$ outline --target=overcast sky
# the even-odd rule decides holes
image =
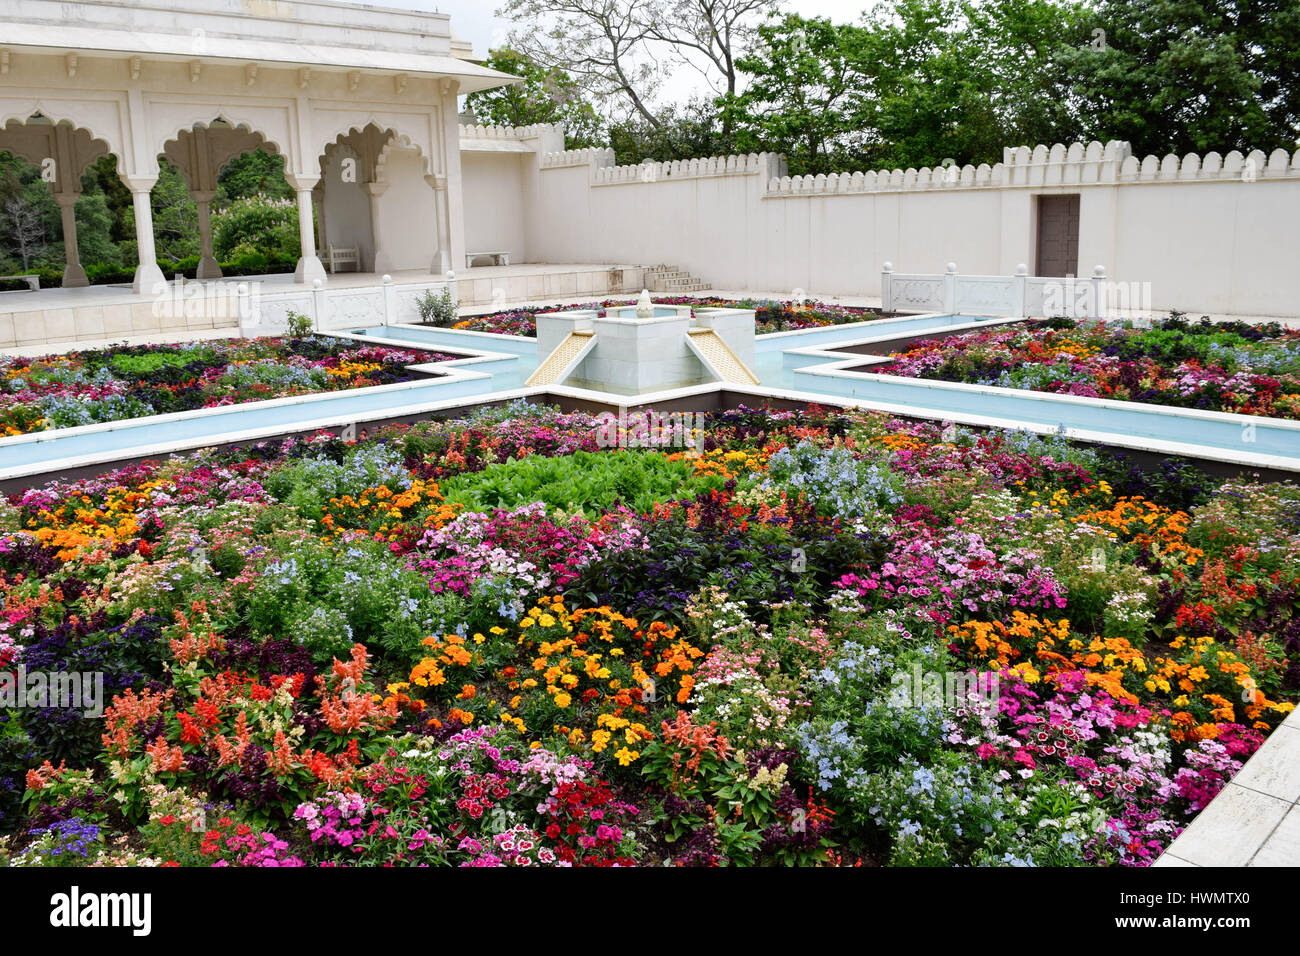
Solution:
[[[442,12],[450,14],[452,27],[458,37],[471,43],[477,56],[485,56],[489,49],[502,45],[513,26],[510,21],[496,17],[493,12],[503,5],[497,0],[390,0],[374,0],[376,5]],[[874,0],[787,0],[782,5],[783,9],[808,17],[825,16],[837,22],[849,22],[857,19],[863,11],[873,5]],[[664,99],[672,100],[687,97],[695,88],[703,92],[704,84],[692,70],[677,70],[662,91]]]
[[[503,42],[511,26],[510,22],[494,15],[494,11],[503,5],[495,0],[444,0],[440,3],[429,0],[376,0],[377,4],[413,9],[441,11],[450,14],[453,28],[459,37],[472,42],[476,53],[486,53],[487,49]],[[788,0],[782,8],[807,16],[827,16],[837,21],[855,20],[871,4],[869,0]]]

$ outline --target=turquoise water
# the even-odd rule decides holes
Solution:
[[[467,350],[504,352],[536,358],[536,339],[494,334],[471,334],[436,327],[408,326],[396,327],[383,325],[348,330],[351,334],[360,335],[391,341],[401,341],[419,344],[423,346]]]
[[[794,369],[842,361],[850,355],[823,357],[791,354],[789,350],[824,349],[848,342],[869,338],[930,333],[981,321],[980,317],[957,315],[937,315],[924,317],[885,319],[834,326],[794,333],[776,333],[760,336],[756,340],[755,373],[766,387],[795,388]]]
[[[799,334],[777,333],[756,338],[755,371],[764,386],[788,389],[814,396],[841,397],[958,415],[974,413],[1043,428],[1083,429],[1138,439],[1157,439],[1231,452],[1278,455],[1293,460],[1300,471],[1300,427],[1260,418],[1214,420],[1179,416],[1167,408],[1123,403],[1103,404],[1010,389],[979,388],[862,373],[818,374],[809,371],[829,362],[841,362],[850,355],[812,356],[792,354],[794,350],[828,348],[859,339],[924,334],[979,321],[969,316],[949,315],[906,319],[890,319],[810,330]],[[488,376],[461,382],[439,377],[378,389],[331,393],[283,403],[258,403],[119,422],[110,425],[42,432],[24,438],[0,440],[0,470],[80,459],[103,461],[157,453],[160,446],[191,447],[242,440],[324,424],[339,426],[402,408],[417,409],[448,400],[473,399],[521,387],[538,363],[536,341],[517,337],[476,335],[429,327],[398,328],[379,326],[354,330],[357,335],[433,349],[488,352],[496,354],[454,367]]]
[[[351,333],[398,343],[408,343],[426,348],[487,351],[517,356],[500,360],[478,361],[463,367],[492,375],[494,391],[520,388],[538,365],[537,347],[535,339],[501,335],[468,335],[462,332],[431,327],[406,327],[376,326],[349,330]]]
[[[341,425],[390,410],[410,406],[423,406],[449,399],[478,397],[498,390],[495,377],[463,381],[428,379],[398,387],[330,393],[286,404],[260,403],[115,422],[110,427],[60,430],[36,433],[28,439],[0,442],[0,470],[49,461],[57,461],[113,453],[126,458],[144,448],[185,441],[190,447],[230,440],[239,433],[272,434],[278,431],[293,431],[305,425],[323,420]]]
[[[976,414],[1042,426],[1105,432],[1130,438],[1151,438],[1218,449],[1222,451],[1283,456],[1300,461],[1300,429],[1289,423],[1255,417],[1222,420],[1179,416],[1171,408],[1133,403],[1068,402],[1063,396],[1011,389],[953,388],[949,383],[858,373],[830,376],[794,370],[791,374],[795,390],[958,414]]]

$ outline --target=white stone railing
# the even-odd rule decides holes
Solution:
[[[542,169],[581,166],[590,166],[592,186],[659,182],[690,178],[748,175],[762,175],[765,179],[783,174],[786,167],[784,157],[775,153],[751,153],[662,162],[653,161],[619,166],[614,165],[614,151],[610,149],[588,148],[547,152],[541,158]]]
[[[544,154],[541,160],[542,169],[590,165],[599,166],[609,166],[613,164],[614,156],[614,150],[606,148],[584,148],[580,149],[551,151]]]
[[[784,157],[773,153],[753,153],[664,162],[649,162],[620,166],[606,166],[595,168],[593,175],[593,185],[644,182],[657,182],[688,178],[742,175],[764,175],[766,179],[779,174],[785,169]]]
[[[1300,149],[1292,155],[1280,148],[1267,155],[1259,149],[1246,154],[1234,150],[1223,156],[1213,150],[1202,157],[1192,152],[1181,158],[1170,153],[1162,158],[1150,155],[1141,160],[1132,155],[1128,142],[1112,141],[1105,144],[1095,141],[1082,143],[1011,147],[1004,149],[1003,163],[960,166],[956,165],[801,176],[777,176],[769,179],[765,198],[865,193],[886,191],[986,187],[1110,184],[1138,182],[1251,181],[1273,178],[1300,178]]]
[[[563,127],[550,124],[536,124],[518,127],[476,124],[460,124],[460,138],[487,139],[536,139],[548,134],[557,133],[563,138]]]
[[[1118,300],[1122,298],[1124,310],[1140,310],[1144,299],[1140,289],[1121,288],[1108,280],[1103,266],[1098,265],[1088,278],[1030,276],[1022,263],[1014,276],[960,275],[955,263],[949,263],[943,275],[895,273],[891,262],[885,262],[881,273],[882,311],[927,312],[1025,318],[1032,317],[1103,318],[1117,313]]]

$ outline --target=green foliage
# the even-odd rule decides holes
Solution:
[[[522,52],[504,48],[491,51],[485,63],[487,67],[523,78],[521,83],[468,94],[465,107],[474,114],[480,124],[518,127],[539,124],[563,124],[566,134],[565,149],[574,149],[597,145],[603,122],[593,106],[583,95],[574,79],[560,68],[542,66]]]
[[[300,338],[311,334],[313,327],[313,321],[311,317],[290,309],[287,314],[288,335],[293,338]]]
[[[1135,155],[1259,149],[1295,149],[1300,116],[1300,60],[1294,39],[1300,32],[1300,6],[1292,0],[1255,0],[1246,4],[1229,0],[1099,0],[1084,22],[1094,39],[1105,43],[1089,43],[1086,36],[1058,49],[1058,58],[1070,77],[1070,92],[1081,133],[1089,138],[1130,140]]]
[[[1048,0],[994,0],[976,5],[955,0],[905,0],[877,7],[859,24],[836,24],[825,18],[805,18],[791,14],[760,27],[758,41],[738,64],[752,78],[744,93],[724,106],[736,123],[739,148],[778,150],[786,153],[792,174],[913,166],[997,162],[1005,145],[1070,140],[1071,122],[1063,96],[1064,72],[1052,52],[1075,27],[1077,7]]]
[[[578,452],[562,457],[530,456],[521,460],[512,459],[492,465],[480,472],[456,476],[439,485],[446,500],[464,504],[468,509],[510,508],[536,501],[544,502],[549,508],[571,511],[592,509],[607,510],[619,502],[640,512],[649,511],[655,502],[667,500],[687,493],[689,487],[697,482],[688,463],[682,460],[672,461],[658,452]]]
[[[739,147],[744,150],[768,149],[785,153],[793,173],[831,172],[851,155],[862,155],[865,145],[862,131],[856,127],[856,118],[864,114],[870,84],[867,77],[869,31],[857,26],[833,24],[828,18],[807,19],[792,14],[779,21],[759,27],[759,40],[752,51],[738,63],[753,79],[744,94],[726,104],[725,111],[737,126]]]
[[[171,264],[190,256],[197,256],[200,252],[197,211],[184,175],[179,168],[161,156],[159,179],[151,191],[151,202],[156,254],[160,265],[166,268]],[[131,221],[134,230],[134,214],[132,210]]]
[[[609,146],[615,150],[615,163],[634,164],[649,160],[660,162],[733,153],[736,145],[722,130],[729,116],[708,99],[692,98],[689,102],[665,107],[656,114],[657,126],[637,115],[610,123],[608,130]]]
[[[214,202],[219,207],[224,207],[237,200],[262,196],[273,200],[294,199],[294,193],[284,176],[285,158],[260,148],[231,159],[218,175],[218,190]]]
[[[284,261],[296,259],[300,252],[298,228],[298,213],[296,203],[287,199],[274,199],[259,194],[233,201],[229,206],[213,213],[213,251],[221,261],[249,260],[253,257],[262,256],[262,263],[271,260]]]
[[[424,577],[418,571],[396,565],[385,557],[385,545],[364,539],[338,546],[309,539],[261,564],[259,586],[251,592],[247,610],[249,628],[257,637],[286,638],[310,651],[314,660],[327,665],[333,658],[346,659],[354,642],[378,649],[394,675],[404,676],[419,657],[424,636],[452,629],[464,619],[458,597],[432,594]]]
[[[416,306],[422,323],[443,327],[452,326],[458,319],[459,300],[453,296],[450,286],[446,284],[437,296],[429,289],[416,300]]]

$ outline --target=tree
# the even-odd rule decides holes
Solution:
[[[749,151],[766,150],[784,152],[791,169],[797,173],[827,173],[844,164],[846,154],[862,155],[863,141],[869,134],[860,123],[870,91],[870,78],[863,68],[869,61],[867,31],[859,27],[833,24],[828,18],[807,19],[794,14],[758,27],[758,39],[751,53],[739,59],[739,67],[752,77],[746,92],[726,102],[724,108],[736,130],[738,148]]]
[[[473,112],[480,123],[514,127],[538,124],[560,124],[566,129],[566,149],[595,146],[599,141],[603,123],[595,108],[583,95],[575,80],[564,70],[555,66],[543,66],[525,54],[506,48],[491,51],[485,66],[523,78],[522,83],[469,94],[466,99],[466,108]]]
[[[685,104],[667,107],[658,112],[659,127],[652,127],[634,115],[608,126],[608,143],[615,153],[615,162],[620,165],[640,163],[645,160],[667,161],[725,154],[733,147],[723,137],[719,111],[712,100],[695,98]]]
[[[835,24],[826,19],[785,16],[759,28],[759,42],[738,64],[750,77],[749,87],[732,103],[741,148],[785,151],[792,173],[815,173],[868,168],[900,168],[998,161],[1005,145],[1066,140],[1080,127],[1067,106],[1068,77],[1055,55],[1061,40],[1079,21],[1078,5],[1051,0],[902,0],[878,5],[857,24]]]
[[[284,176],[285,160],[283,156],[259,148],[232,158],[218,174],[217,183],[218,188],[214,203],[218,206],[224,206],[238,199],[261,195],[276,199],[294,198],[295,194]]]
[[[219,261],[261,265],[295,260],[301,252],[296,203],[288,199],[273,199],[259,194],[235,201],[213,215],[213,240],[214,252]]]
[[[1300,5],[1293,0],[1099,0],[1086,32],[1056,52],[1072,77],[1070,101],[1086,137],[1128,139],[1138,154],[1213,150],[1295,148],[1300,120],[1300,50],[1294,40],[1300,33]]]
[[[83,175],[83,190],[102,192],[110,217],[110,239],[123,247],[134,246],[133,217],[133,206],[131,193],[118,175],[116,156],[108,155],[91,165]]]
[[[648,38],[665,44],[673,49],[683,62],[698,69],[717,94],[735,97],[738,91],[739,68],[737,61],[744,50],[754,39],[759,21],[775,13],[779,4],[778,0],[669,0],[663,3],[648,5],[645,12]],[[708,65],[700,66],[699,57]]]
[[[497,15],[523,22],[526,27],[511,34],[511,45],[544,67],[565,70],[607,111],[621,104],[647,128],[662,132],[667,130],[653,99],[666,68],[664,60],[698,70],[716,96],[735,97],[741,80],[738,59],[763,17],[776,9],[780,0],[509,0]],[[723,114],[723,139],[730,139],[730,114]]]
[[[200,254],[196,205],[190,195],[183,173],[173,164],[160,156],[160,175],[151,192],[151,204],[156,253],[160,262],[174,263]]]
[[[77,230],[79,258],[84,266],[88,264],[120,268],[123,264],[119,249],[111,239],[112,217],[105,194],[99,188],[87,188],[83,179],[83,191],[74,208]]]
[[[543,68],[557,68],[571,74],[585,91],[604,106],[621,100],[655,130],[661,126],[650,103],[657,82],[656,64],[647,61],[646,42],[650,34],[651,8],[664,0],[509,0],[496,15],[527,24],[524,29],[511,32],[509,45]]]
[[[1068,75],[1055,56],[1062,37],[1078,32],[1079,7],[1051,0],[902,0],[894,5],[877,5],[867,19],[873,42],[871,53],[874,97],[865,121],[876,136],[870,163],[882,167],[932,166],[950,160],[958,165],[999,161],[1003,146],[1025,143],[1052,142],[1074,138],[1078,126],[1065,103]]]
[[[3,206],[5,231],[7,243],[13,252],[21,260],[23,272],[28,271],[34,261],[39,261],[47,252],[46,232],[42,214],[40,209],[20,195],[15,195],[4,200]]]
[[[778,0],[670,0],[664,3],[647,7],[648,39],[667,45],[678,61],[699,71],[714,92],[728,102],[734,100],[738,93],[740,70],[738,60],[754,41],[759,21],[777,12]],[[725,109],[721,112],[723,152],[730,152],[735,111]]]

